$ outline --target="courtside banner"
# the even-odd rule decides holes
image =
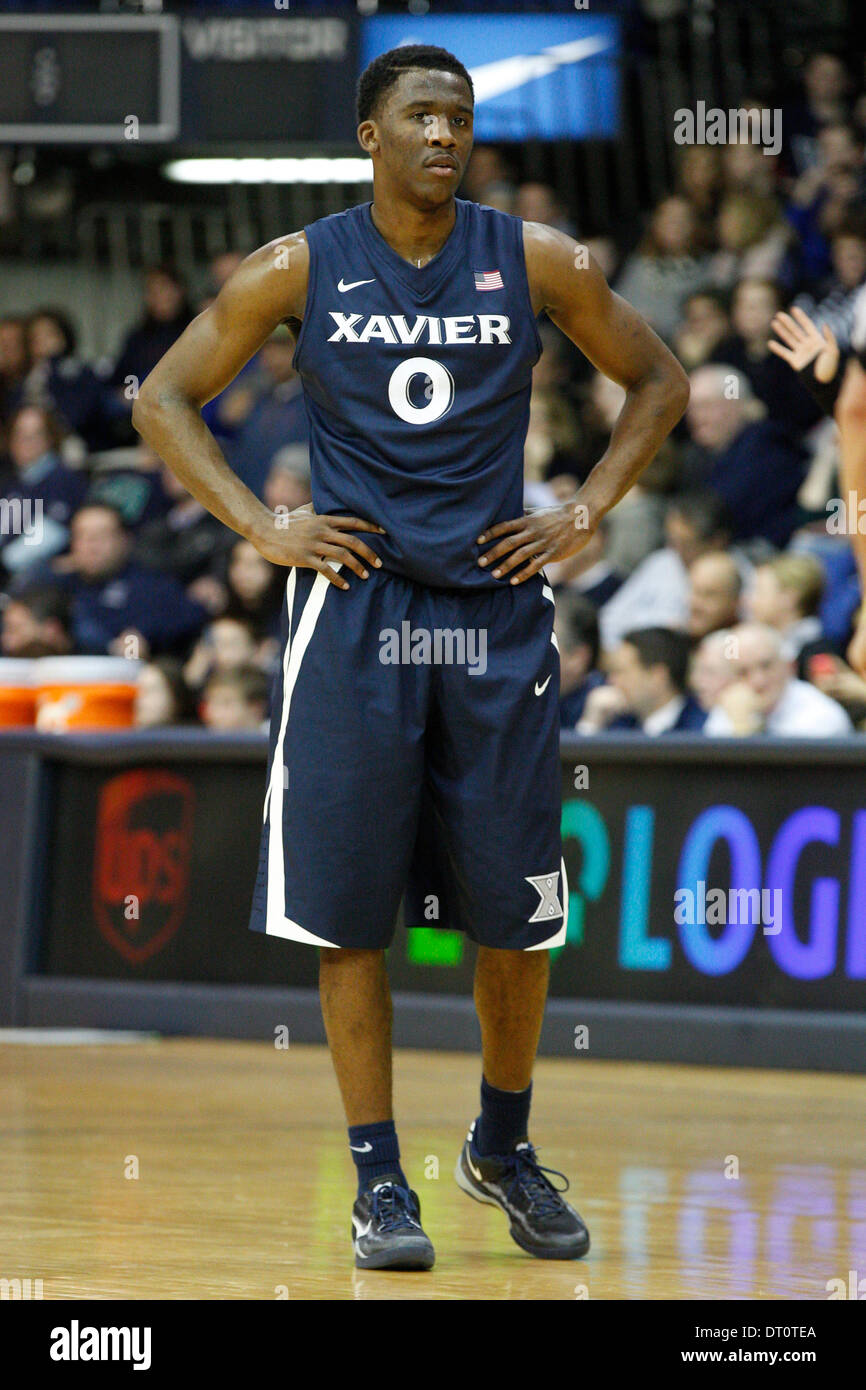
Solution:
[[[638,736],[562,742],[563,865],[552,866],[543,890],[551,906],[568,907],[567,943],[552,953],[551,994],[595,1000],[854,1012],[866,1010],[866,754],[855,741],[717,743],[692,736],[649,741]],[[1,741],[29,740],[43,750],[43,829],[36,847],[42,902],[30,929],[35,969],[42,974],[96,978],[309,986],[316,982],[315,950],[247,931],[264,795],[265,741],[197,733],[54,738],[6,734]],[[470,991],[474,953],[471,944],[438,920],[432,903],[429,924],[407,931],[399,925],[388,957],[395,989],[450,994]]]

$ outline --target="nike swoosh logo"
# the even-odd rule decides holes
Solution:
[[[474,1164],[469,1151],[467,1148],[466,1159],[467,1157],[467,1163],[473,1176],[480,1182],[484,1181],[482,1174]]]
[[[345,283],[341,277],[337,287],[338,291],[343,293],[362,285],[375,282],[375,277],[372,279],[365,279],[349,283]]]
[[[599,35],[549,47],[536,54],[514,56],[473,67],[470,71],[477,104],[518,88],[533,80],[545,76],[563,66],[583,61],[611,47],[613,40]]]
[[[350,1145],[350,1149],[355,1152],[364,1153],[372,1151],[372,1144],[368,1141],[362,1146],[354,1146]]]
[[[353,1224],[355,1227],[355,1236],[356,1240],[360,1239],[369,1234],[372,1226],[372,1221],[368,1221],[367,1226],[362,1227],[357,1223],[357,1219],[353,1217]]]
[[[538,696],[542,695],[547,687],[551,679],[550,674],[541,686],[537,681],[534,688],[535,690],[535,695]]]

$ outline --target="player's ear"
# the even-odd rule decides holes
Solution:
[[[357,130],[357,135],[358,141],[362,148],[366,153],[371,154],[379,149],[378,131],[375,122],[368,120],[361,123]]]

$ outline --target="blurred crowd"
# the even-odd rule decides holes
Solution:
[[[804,68],[800,98],[782,108],[782,149],[771,155],[756,143],[680,146],[674,184],[629,240],[622,228],[605,228],[543,183],[516,184],[499,149],[477,150],[468,176],[469,192],[483,202],[562,229],[588,248],[616,290],[636,308],[674,352],[690,376],[691,398],[686,417],[643,475],[577,557],[546,569],[557,599],[556,631],[561,660],[562,728],[583,735],[609,731],[834,737],[866,729],[866,684],[844,659],[862,599],[850,537],[828,522],[841,489],[837,429],[812,375],[825,332],[845,363],[856,318],[866,319],[866,84],[837,54],[814,53]],[[543,324],[544,355],[535,369],[526,457],[526,504],[544,508],[572,496],[606,450],[625,393],[597,372],[551,323]],[[748,96],[741,107],[759,113],[765,104]]]
[[[587,246],[612,284],[666,341],[691,376],[691,399],[685,420],[579,555],[547,570],[556,595],[563,729],[590,735],[604,730],[833,736],[866,729],[866,685],[843,658],[861,601],[850,539],[828,527],[828,503],[840,490],[836,426],[811,389],[809,364],[800,371],[770,347],[778,314],[796,305],[847,352],[866,273],[866,95],[838,55],[816,52],[805,66],[801,100],[784,107],[779,155],[752,144],[681,146],[676,184],[636,228],[601,228],[548,184],[516,180],[505,148],[477,147],[460,195],[566,231]],[[62,306],[33,304],[0,318],[0,500],[26,520],[38,498],[43,508],[38,534],[5,525],[0,534],[0,591],[3,656],[119,653],[143,661],[135,716],[140,727],[197,723],[219,730],[258,729],[267,719],[285,575],[209,514],[135,434],[129,419],[138,386],[195,314],[208,305],[243,258],[241,251],[216,258],[195,293],[169,265],[152,266],[144,275],[141,312],[112,362],[86,363],[76,353],[76,328]],[[288,328],[281,327],[203,414],[233,469],[271,509],[293,509],[310,501],[306,416]],[[554,507],[574,493],[606,450],[625,392],[597,372],[550,321],[539,327],[545,350],[534,371],[525,461],[526,507]]]
[[[243,258],[238,252],[216,258],[195,300],[171,266],[153,266],[144,275],[140,320],[129,328],[115,362],[87,364],[76,355],[75,328],[61,307],[43,305],[0,320],[0,418],[5,452],[0,490],[10,522],[0,535],[2,578],[2,654],[8,657],[114,654],[140,661],[136,721],[141,728],[190,723],[224,731],[261,729],[267,721],[272,676],[278,657],[279,620],[286,575],[210,514],[136,434],[129,419],[138,386],[194,316],[208,305]],[[204,408],[204,417],[239,476],[273,510],[293,510],[311,501],[306,419],[300,384],[292,368],[294,340],[281,326],[224,392]]]

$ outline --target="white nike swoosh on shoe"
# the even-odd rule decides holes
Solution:
[[[362,1238],[370,1232],[372,1225],[372,1221],[368,1221],[366,1225],[362,1229],[357,1222],[357,1218],[353,1217],[353,1224],[355,1227],[355,1239],[357,1240]]]
[[[350,1145],[350,1149],[355,1152],[364,1153],[372,1151],[372,1144],[367,1140],[363,1146],[354,1146]]]
[[[535,687],[535,695],[538,696],[542,695],[546,689],[551,679],[550,674],[541,686],[537,681]]]
[[[480,1182],[484,1181],[482,1174],[474,1164],[469,1151],[467,1148],[466,1155],[467,1163],[473,1176]]]
[[[375,277],[372,279],[365,279],[349,283],[345,283],[341,277],[337,287],[338,291],[343,293],[362,285],[375,282]]]

